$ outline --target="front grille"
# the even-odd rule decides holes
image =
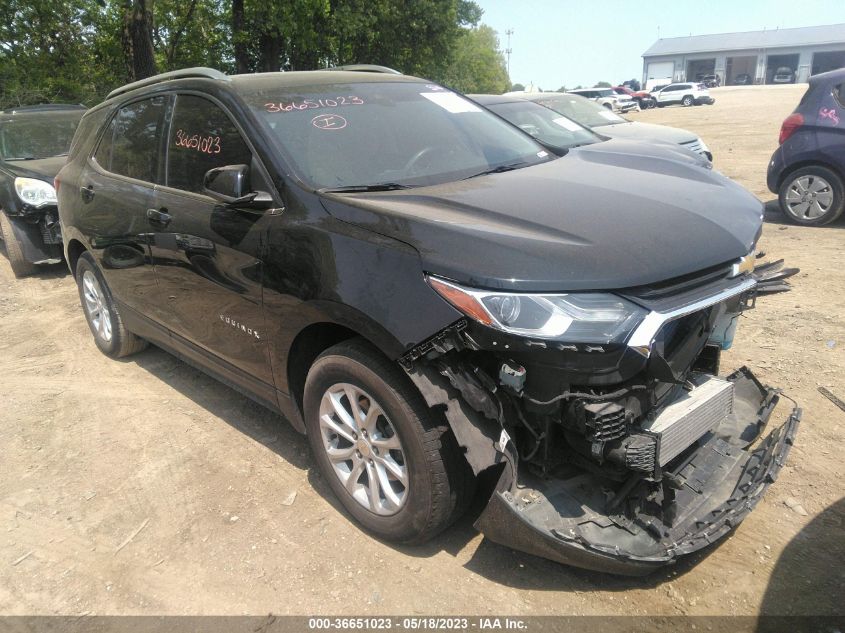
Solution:
[[[648,420],[641,425],[643,429],[657,435],[659,439],[659,465],[664,466],[724,420],[733,410],[734,387],[733,383],[714,377],[698,373],[691,380],[695,386],[692,390],[685,392],[673,402],[667,406],[654,418]]]
[[[700,154],[704,154],[705,150],[701,139],[697,139],[688,142],[680,143],[682,146],[696,153]]]
[[[51,245],[62,244],[62,237],[60,225],[59,223],[54,221],[48,225],[48,221],[46,219],[42,219],[39,223],[39,228],[44,245]]]

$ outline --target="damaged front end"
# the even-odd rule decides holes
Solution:
[[[778,390],[762,385],[746,367],[724,378],[718,377],[720,352],[730,347],[741,313],[754,305],[756,280],[736,264],[665,284],[615,293],[616,304],[597,294],[571,302],[565,295],[541,297],[550,315],[548,323],[533,313],[512,321],[521,327],[505,327],[502,313],[512,316],[520,310],[501,298],[509,295],[473,291],[444,280],[433,280],[432,287],[468,316],[407,353],[400,361],[431,407],[442,409],[475,474],[494,467],[502,468],[498,484],[476,527],[495,542],[574,566],[623,575],[642,575],[720,539],[751,511],[783,465],[796,434],[802,411],[795,407],[784,424],[760,440],[779,398]],[[599,328],[579,324],[579,315],[589,322],[592,307],[604,320]],[[549,336],[551,318],[564,324],[564,335]],[[554,314],[560,305],[570,321]],[[531,336],[527,323],[543,336]]]

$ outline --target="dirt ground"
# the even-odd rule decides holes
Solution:
[[[741,324],[735,348],[723,356],[723,372],[748,363],[763,381],[781,387],[804,407],[804,420],[788,464],[756,511],[721,545],[646,579],[622,579],[579,571],[486,542],[471,526],[480,505],[451,530],[423,547],[394,547],[369,537],[348,519],[314,469],[306,442],[281,419],[154,347],[120,363],[100,355],[84,322],[74,282],[61,266],[15,282],[6,258],[0,255],[0,614],[514,614],[845,614],[845,483],[842,453],[845,436],[845,413],[817,392],[820,385],[845,398],[845,221],[820,230],[785,224],[774,204],[768,204],[762,249],[802,269],[790,293],[761,299]],[[776,145],[780,123],[799,101],[805,86],[715,88],[715,106],[662,108],[631,115],[634,119],[683,127],[700,134],[714,151],[716,168],[768,202],[775,198],[764,187],[767,162]],[[789,405],[781,403],[772,422],[785,420]]]

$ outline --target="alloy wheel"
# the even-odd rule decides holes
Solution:
[[[790,183],[785,196],[785,204],[790,214],[797,218],[808,220],[818,219],[827,214],[833,206],[834,196],[832,187],[825,179],[818,176],[808,174],[797,177]]]
[[[103,291],[96,277],[92,271],[86,270],[83,275],[83,292],[86,314],[93,330],[98,338],[107,343],[111,342],[112,338],[112,327],[111,314],[106,304]]]
[[[379,403],[359,387],[346,383],[336,383],[324,392],[320,405],[320,419],[321,445],[325,451],[334,472],[347,491],[361,506],[378,515],[385,516],[396,514],[404,505],[407,499],[409,487],[409,477],[404,450],[394,427]]]

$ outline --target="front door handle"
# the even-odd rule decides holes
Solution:
[[[80,195],[84,202],[88,202],[92,201],[94,197],[94,190],[92,185],[88,185],[87,187],[80,187]]]
[[[153,209],[151,208],[146,210],[146,216],[150,223],[164,227],[165,227],[172,221],[172,216],[168,213],[166,209]]]

